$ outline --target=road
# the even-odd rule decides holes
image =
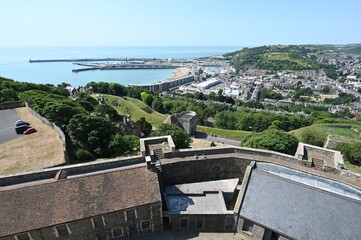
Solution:
[[[20,134],[16,134],[15,129],[15,122],[20,119],[19,118],[15,109],[9,109],[5,110],[0,110],[0,144],[8,141],[23,136]]]
[[[195,138],[202,139],[212,142],[212,140],[215,144],[220,143],[221,143],[234,146],[240,146],[241,142],[240,140],[232,139],[216,135],[212,135],[201,132],[196,132]]]

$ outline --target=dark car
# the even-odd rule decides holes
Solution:
[[[15,127],[15,130],[17,134],[23,134],[23,132],[27,130],[29,127],[28,125],[23,125]]]
[[[37,132],[35,128],[30,128],[26,129],[23,133],[25,135]]]
[[[24,125],[28,126],[31,124],[22,120],[17,120],[19,121],[16,121],[15,125],[16,127],[20,126],[24,126]]]

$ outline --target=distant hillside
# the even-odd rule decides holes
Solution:
[[[347,50],[347,53],[356,54],[361,55],[361,46],[359,46],[357,47],[351,48]]]
[[[311,70],[316,70],[323,69],[329,77],[335,77],[336,70],[335,66],[320,63],[316,61],[317,55],[320,51],[335,49],[327,45],[297,45],[299,46],[294,45],[284,46],[279,45],[275,46],[266,46],[251,48],[245,48],[239,51],[223,55],[226,57],[230,57],[232,63],[237,70],[242,69],[259,69],[273,71],[288,71]]]

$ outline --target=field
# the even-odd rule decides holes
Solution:
[[[0,144],[0,165],[1,163],[0,175],[12,174],[49,167],[63,163],[63,148],[62,143],[57,134],[52,128],[44,124],[38,119],[32,115],[30,113],[24,106],[23,108],[16,108],[17,112],[21,119],[31,123],[31,126],[35,128],[38,132]]]
[[[354,165],[347,161],[344,162],[344,167],[349,170],[353,172],[355,172],[361,174],[361,167],[359,166]]]
[[[119,114],[127,114],[131,116],[134,121],[136,121],[143,117],[150,123],[154,126],[156,126],[162,123],[166,118],[166,116],[160,113],[153,110],[148,106],[140,100],[128,97],[123,98],[121,97],[109,95],[104,95],[106,103],[110,104],[111,105],[117,110]]]
[[[341,136],[352,139],[357,140],[361,140],[361,126],[354,124],[318,124],[314,125],[298,129],[290,132],[292,134],[298,138],[302,135],[303,132],[310,129],[315,132],[320,132],[325,134],[326,135],[334,135]]]
[[[242,139],[246,136],[252,133],[253,132],[250,132],[239,130],[218,129],[218,128],[207,127],[198,125],[197,127],[197,131],[199,132],[203,132],[209,134],[216,134],[214,135],[229,137],[239,139],[241,140]]]

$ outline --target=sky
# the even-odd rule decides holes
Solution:
[[[254,46],[280,44],[336,44],[361,43],[361,0],[185,0],[60,0],[18,0],[14,1],[2,0],[0,6],[0,46]]]

